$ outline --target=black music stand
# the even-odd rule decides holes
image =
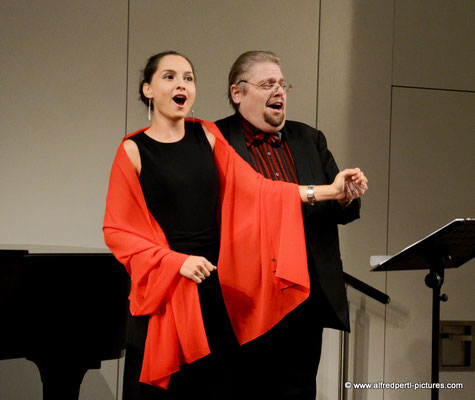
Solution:
[[[447,301],[447,295],[441,295],[441,287],[444,281],[444,270],[450,268],[457,268],[469,261],[475,256],[475,219],[456,219],[448,224],[393,256],[372,256],[370,262],[372,271],[395,271],[429,269],[429,273],[425,278],[426,285],[433,290],[432,319],[432,368],[431,375],[432,383],[439,383],[439,343],[440,321],[440,301]],[[433,387],[431,391],[431,400],[438,400],[438,388]]]

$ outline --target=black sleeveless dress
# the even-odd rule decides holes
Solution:
[[[143,132],[131,138],[139,148],[142,166],[141,173],[139,179],[148,208],[163,230],[172,249],[178,251],[189,252],[189,248],[196,249],[205,248],[211,245],[216,245],[219,241],[219,231],[217,221],[217,214],[219,182],[218,174],[212,150],[200,124],[186,122],[186,135],[180,141],[171,143],[164,143],[156,141]]]
[[[164,232],[171,249],[186,254],[206,257],[212,264],[217,265],[219,249],[219,228],[217,220],[219,187],[219,179],[213,152],[200,123],[185,122],[185,136],[180,141],[171,143],[158,142],[142,132],[131,138],[138,146],[142,167],[139,179],[148,209],[157,221]],[[231,382],[232,354],[238,347],[224,304],[216,271],[198,285],[199,296],[205,328],[211,351],[210,355],[189,365],[182,366],[180,371],[172,375],[168,390],[164,391],[151,386],[139,383],[139,379],[148,324],[148,317],[129,317],[128,340],[124,377],[124,399],[185,399],[200,393],[210,399],[224,399],[230,397],[223,392],[231,389]]]

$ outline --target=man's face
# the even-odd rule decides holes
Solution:
[[[239,105],[239,111],[242,116],[255,127],[265,132],[276,132],[280,130],[285,123],[286,101],[286,91],[278,84],[283,84],[285,81],[279,66],[272,62],[260,62],[253,65],[240,79],[247,82],[242,82],[238,85],[233,85],[231,91],[234,102]],[[266,89],[264,84],[275,84],[271,89]]]

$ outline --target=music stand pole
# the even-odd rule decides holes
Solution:
[[[439,347],[440,325],[440,302],[448,299],[447,295],[440,295],[442,286],[444,279],[445,264],[442,257],[441,259],[433,261],[429,274],[425,278],[426,285],[433,290],[432,305],[432,340],[431,381],[433,385],[431,389],[431,400],[439,400],[439,390],[437,386],[439,382]]]

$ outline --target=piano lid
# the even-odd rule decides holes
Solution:
[[[0,254],[7,255],[9,254],[17,256],[32,254],[111,254],[110,250],[106,248],[81,247],[77,246],[48,245],[20,244],[0,244]]]

